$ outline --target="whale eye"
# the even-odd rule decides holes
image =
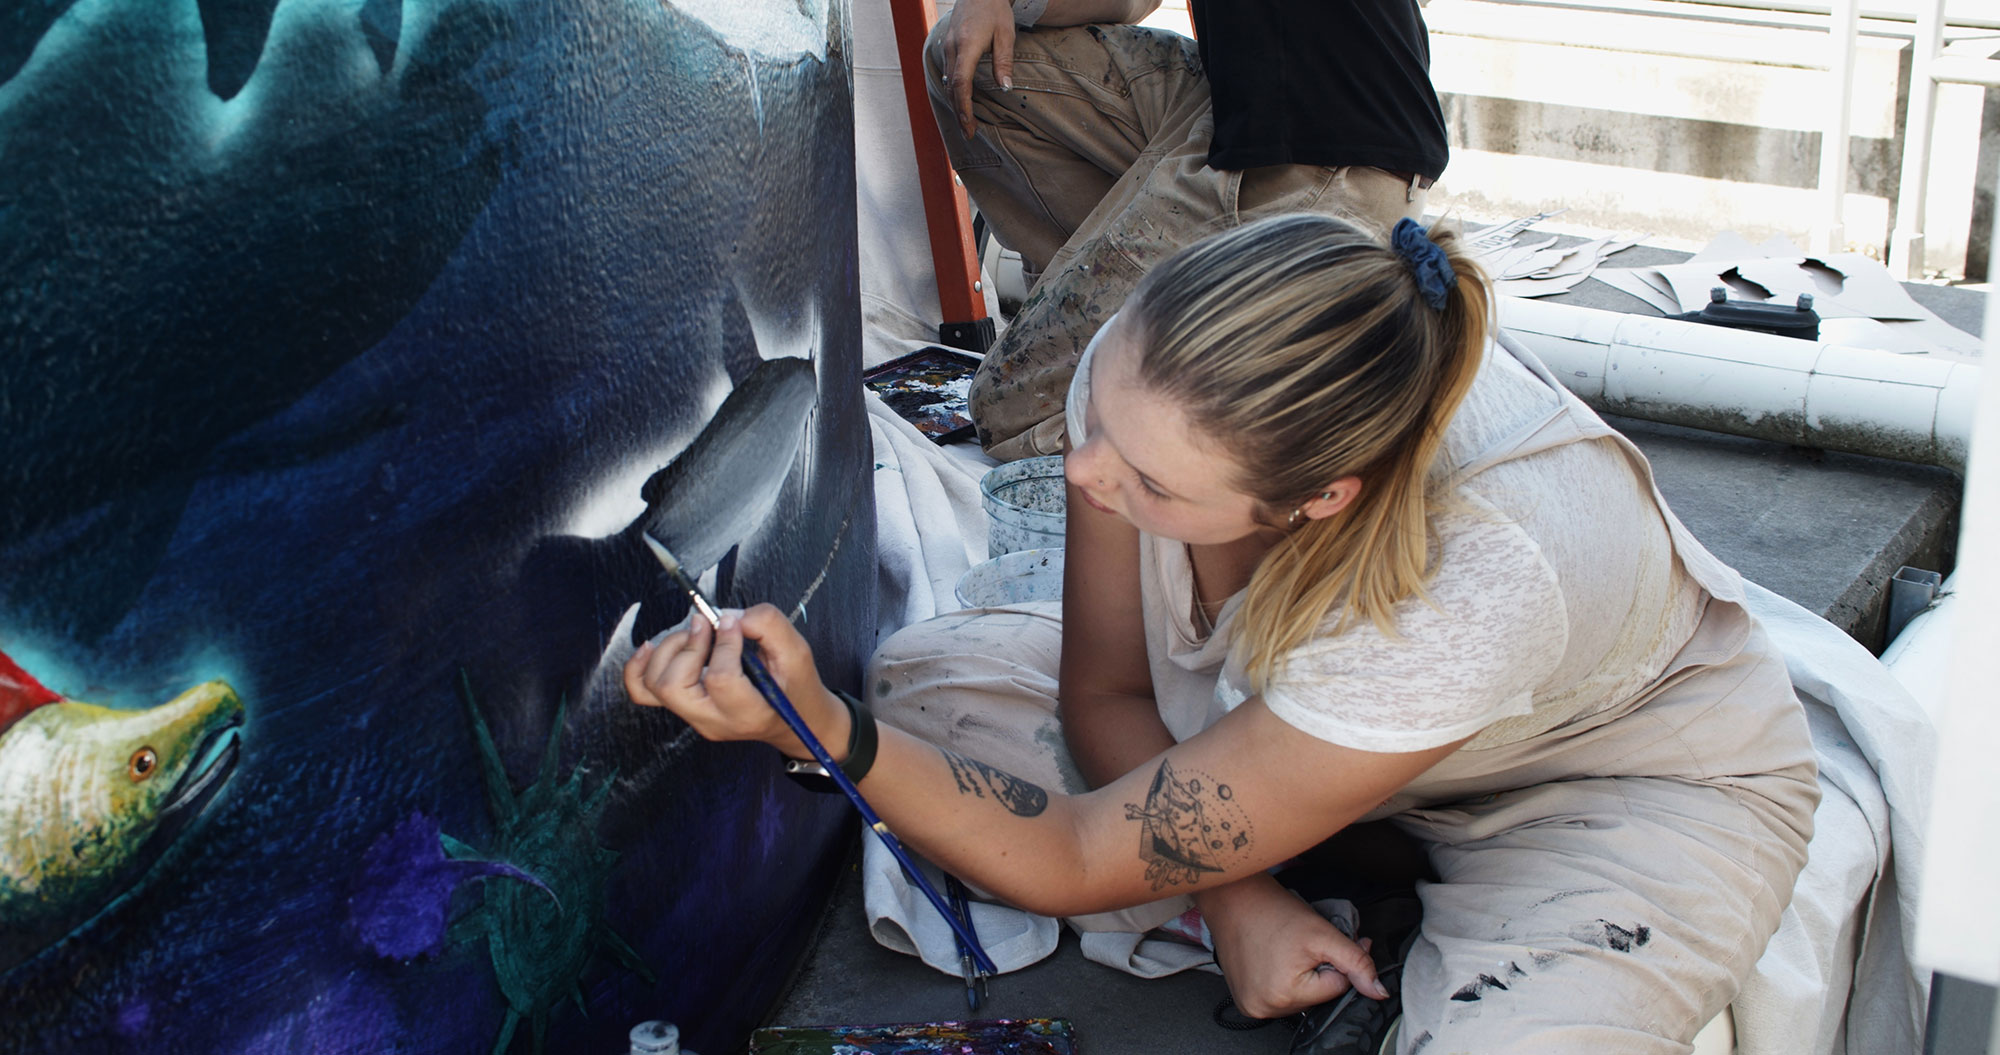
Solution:
[[[128,774],[134,782],[140,782],[148,778],[157,769],[157,754],[150,746],[138,748],[132,755],[128,763]]]

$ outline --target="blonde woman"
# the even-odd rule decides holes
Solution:
[[[1818,791],[1805,720],[1780,660],[1742,605],[1742,581],[1691,538],[1661,502],[1643,457],[1523,353],[1491,340],[1488,285],[1451,236],[1400,223],[1386,246],[1337,219],[1292,215],[1245,226],[1195,245],[1154,270],[1084,355],[1070,393],[1068,556],[1062,608],[960,613],[906,629],[880,649],[867,678],[880,744],[845,766],[891,828],[941,867],[1016,906],[1090,926],[1145,930],[1198,907],[1218,964],[1245,1013],[1273,1018],[1357,993],[1387,997],[1373,956],[1271,876],[1271,870],[1359,822],[1385,820],[1423,845],[1436,879],[1421,885],[1422,925],[1406,950],[1372,950],[1400,962],[1403,1052],[1683,1053],[1695,1031],[1726,1006],[1776,928],[1803,860]],[[807,754],[737,669],[748,636],[837,760],[875,720],[820,685],[809,649],[775,609],[760,605],[709,633],[700,623],[647,644],[625,669],[634,701],[670,707],[709,739],[761,739],[792,758]]]

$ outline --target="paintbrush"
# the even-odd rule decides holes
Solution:
[[[742,651],[742,665],[748,678],[862,815],[863,819],[968,949],[980,971],[989,976],[998,971],[969,927],[969,914],[962,920],[912,862],[894,836],[799,715],[756,652],[755,643],[746,639]],[[647,532],[640,535],[663,568],[688,595],[699,615],[719,630],[720,615],[670,550]]]

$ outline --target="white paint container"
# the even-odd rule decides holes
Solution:
[[[1064,523],[1066,496],[1062,455],[1051,455],[1018,460],[990,469],[981,480],[982,505],[986,513],[989,532],[989,558],[1033,548],[1060,548],[1065,544]]]
[[[994,607],[1025,602],[1060,600],[1062,595],[1064,556],[1063,548],[1036,548],[1010,552],[973,566],[960,577],[955,591],[960,604],[966,608]]]
[[[679,1031],[677,1025],[665,1021],[656,1020],[641,1023],[630,1030],[629,1035],[630,1044],[629,1055],[696,1055],[692,1051],[682,1048],[679,1043]]]

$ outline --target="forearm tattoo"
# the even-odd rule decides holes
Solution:
[[[1163,760],[1149,789],[1144,804],[1126,804],[1126,819],[1142,821],[1139,857],[1147,864],[1146,877],[1156,892],[1171,886],[1198,883],[1204,876],[1224,872],[1230,862],[1245,853],[1253,842],[1247,816],[1233,801],[1233,789],[1198,772],[1180,773]]]
[[[1034,817],[1043,813],[1048,803],[1048,793],[1041,787],[976,760],[942,750],[961,793],[983,798],[990,796],[1014,814],[1023,817]]]

